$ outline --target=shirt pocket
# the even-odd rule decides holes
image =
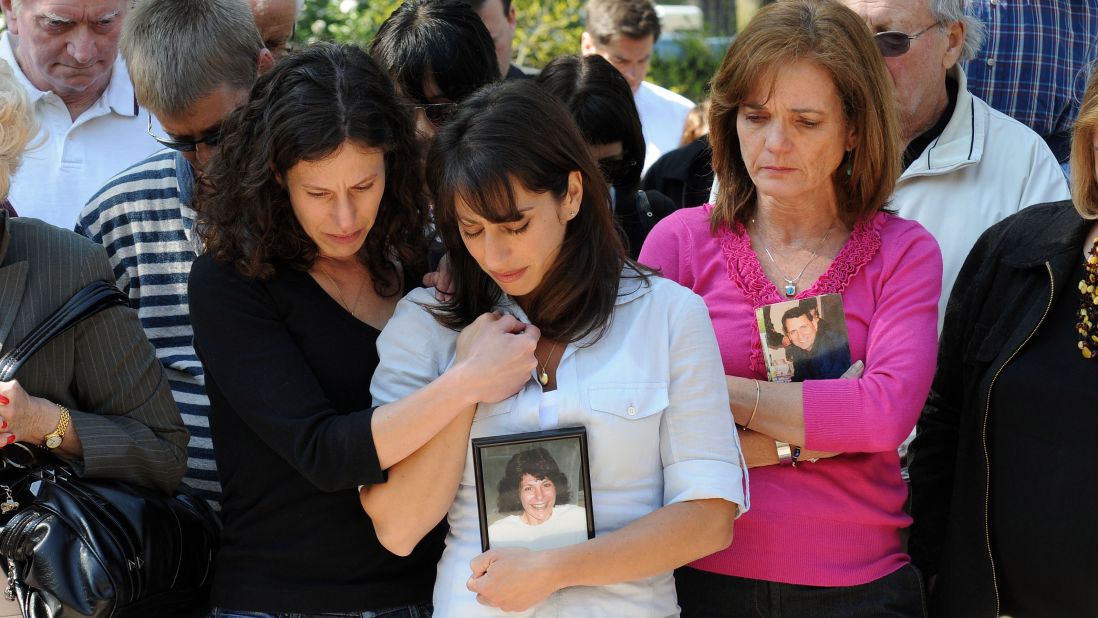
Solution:
[[[590,385],[588,391],[590,410],[589,435],[592,483],[595,491],[609,489],[622,490],[645,503],[659,504],[662,499],[661,425],[664,411],[669,407],[669,389],[666,383],[653,382],[649,383],[606,383]],[[596,521],[598,521],[598,497],[596,493]]]
[[[593,411],[609,414],[631,421],[642,420],[658,414],[668,407],[669,403],[668,385],[661,383],[624,383],[620,384],[602,384],[590,386],[588,391],[590,406]]]

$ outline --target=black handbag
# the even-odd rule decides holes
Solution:
[[[76,476],[68,465],[42,448],[19,442],[0,450],[3,466],[0,470],[0,521],[7,518],[0,532],[0,555],[6,563],[8,600],[17,600],[23,615],[29,618],[108,617],[167,617],[185,615],[207,604],[212,562],[221,526],[215,511],[202,499],[183,492],[170,496],[140,486],[104,479],[83,479]],[[108,307],[129,302],[124,295],[109,283],[98,281],[81,290],[0,360],[0,380],[10,380],[22,363],[50,339],[80,321]]]

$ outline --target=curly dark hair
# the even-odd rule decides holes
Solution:
[[[507,463],[504,475],[498,483],[497,507],[500,512],[522,511],[519,490],[523,476],[530,475],[537,480],[548,479],[553,482],[556,489],[556,504],[567,504],[571,502],[571,494],[568,480],[548,451],[542,447],[537,447],[515,453]]]
[[[420,155],[410,106],[395,94],[391,80],[370,56],[356,46],[318,43],[284,58],[258,80],[246,103],[234,110],[223,123],[221,147],[206,167],[197,207],[200,233],[208,252],[219,260],[231,262],[246,276],[265,278],[274,274],[276,262],[303,271],[311,267],[319,250],[297,220],[288,195],[280,181],[298,162],[324,160],[348,141],[384,151],[385,185],[377,218],[357,256],[369,270],[376,292],[389,297],[401,292],[401,279],[393,260],[399,263],[407,280],[416,281],[426,266],[427,201],[424,195]]]

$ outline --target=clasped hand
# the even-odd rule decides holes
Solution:
[[[16,379],[0,383],[0,448],[19,440],[36,443],[41,442],[46,434],[51,433],[56,426],[60,415],[59,410],[47,400],[32,396],[25,391]]]
[[[467,582],[467,589],[476,594],[478,603],[510,612],[522,611],[540,603],[558,589],[551,574],[550,558],[547,552],[532,551],[524,548],[502,548],[490,550],[474,558],[470,564],[472,575]]]
[[[468,377],[466,385],[476,402],[493,403],[503,400],[517,393],[531,377],[537,362],[534,352],[541,332],[532,325],[525,324],[512,316],[494,312],[481,315],[462,331],[457,340],[455,366],[460,366]]]

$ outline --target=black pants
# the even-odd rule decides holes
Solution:
[[[675,571],[678,600],[684,618],[717,618],[736,617],[779,618],[927,618],[921,575],[913,565],[907,565],[884,577],[862,585],[843,587],[824,587],[779,583],[721,575],[685,567]]]

